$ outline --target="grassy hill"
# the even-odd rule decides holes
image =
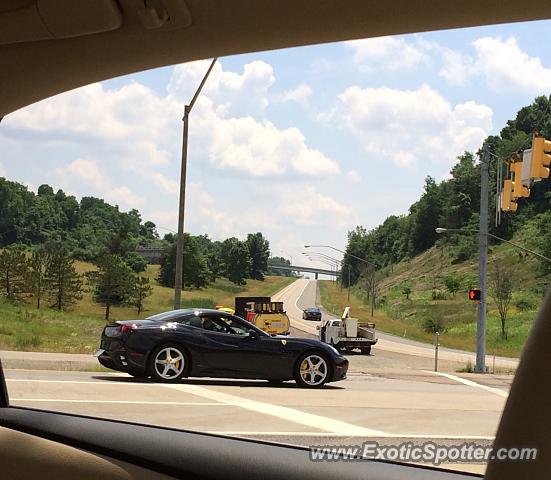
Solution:
[[[379,284],[378,305],[374,318],[379,330],[409,338],[430,342],[434,342],[434,334],[427,331],[427,324],[437,325],[441,333],[440,342],[444,346],[468,350],[475,350],[476,316],[476,303],[467,300],[467,289],[477,286],[478,254],[468,261],[456,264],[453,246],[436,246],[413,258],[401,262],[386,270]],[[503,243],[490,246],[489,265],[495,262],[511,262],[514,266],[514,289],[508,317],[508,339],[502,339],[499,315],[496,306],[491,297],[488,298],[487,355],[519,356],[549,280],[541,276],[538,260],[530,256],[519,255],[519,250]],[[365,294],[356,286],[352,288],[350,302],[348,302],[346,290],[341,290],[334,282],[322,281],[320,288],[322,305],[334,313],[339,313],[345,305],[350,304],[354,316],[368,319],[371,313]],[[455,296],[446,290],[443,280],[447,275],[457,275],[461,281],[461,287]],[[517,243],[529,247],[532,233],[529,226],[512,240]],[[404,283],[411,286],[411,293],[408,300],[403,292]],[[433,301],[433,289],[437,298]]]
[[[103,307],[93,302],[90,293],[86,293],[70,312],[61,312],[44,307],[39,310],[29,302],[16,305],[0,302],[0,350],[40,351],[74,353],[91,353],[97,348],[101,331],[105,324]],[[235,296],[270,296],[292,282],[294,277],[266,277],[265,281],[248,280],[246,286],[238,286],[225,279],[219,279],[206,289],[182,291],[182,307],[200,306],[212,308],[218,304],[233,306]],[[159,269],[159,265],[149,265],[144,275],[148,276],[153,287],[153,294],[145,300],[146,311],[142,313],[142,317],[172,309],[173,290],[159,285],[156,281]],[[130,319],[136,318],[136,310],[128,307],[111,307],[111,320]],[[92,270],[93,265],[79,261],[76,266],[80,273]]]

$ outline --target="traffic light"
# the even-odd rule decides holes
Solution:
[[[474,301],[480,301],[481,299],[481,290],[477,288],[473,289],[470,289],[469,292],[468,297],[469,295],[469,300]]]
[[[510,165],[511,170],[514,176],[513,181],[513,185],[512,200],[516,200],[519,198],[526,197],[530,197],[530,189],[523,184],[522,179],[522,174],[523,162],[515,162]]]
[[[551,162],[551,155],[545,152],[551,152],[551,142],[538,134],[534,134],[532,145],[530,172],[530,178],[535,181],[540,181],[541,179],[548,178],[551,170],[548,168]]]
[[[501,194],[501,210],[507,212],[505,211],[509,211],[516,212],[518,205],[513,199],[513,182],[509,179],[504,180],[503,188]]]

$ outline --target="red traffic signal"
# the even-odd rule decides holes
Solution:
[[[480,301],[481,299],[481,290],[479,289],[470,289],[468,294],[469,300],[474,301]]]

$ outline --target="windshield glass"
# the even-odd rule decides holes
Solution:
[[[0,350],[12,404],[227,435],[321,447],[320,456],[344,446],[389,446],[382,459],[483,473],[522,350],[551,276],[551,184],[543,152],[551,149],[551,53],[544,45],[551,22],[534,22],[378,38],[197,61],[111,79],[54,96],[6,116],[0,126]],[[186,198],[180,199],[183,114],[208,71],[204,87],[185,119],[188,129]],[[442,459],[416,457],[401,445],[442,447]],[[456,456],[454,448],[473,443],[484,452],[480,459]],[[145,318],[159,322],[117,324],[113,322]],[[180,204],[185,205],[185,221],[178,223]]]

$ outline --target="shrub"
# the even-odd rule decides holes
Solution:
[[[534,303],[525,298],[520,298],[515,302],[515,306],[518,310],[523,311],[527,311],[532,310],[535,308]]]
[[[422,326],[424,331],[428,333],[434,333],[438,332],[441,333],[446,330],[446,326],[444,320],[440,316],[428,317],[424,322]]]

